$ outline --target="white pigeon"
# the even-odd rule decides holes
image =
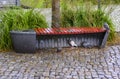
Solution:
[[[77,44],[72,40],[68,40],[68,44],[69,42],[70,46],[75,47],[77,47]]]

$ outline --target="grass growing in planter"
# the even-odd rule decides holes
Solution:
[[[52,3],[51,4],[52,0],[27,0],[29,1],[25,0],[21,0],[21,4],[25,6],[38,8],[50,8]]]
[[[0,29],[1,27],[0,32],[0,49],[4,50],[8,49],[6,50],[12,49],[12,45],[10,35],[9,31],[10,32],[12,30],[16,30],[20,31],[23,30],[32,29],[38,27],[44,28],[48,27],[48,26],[44,17],[39,13],[33,10],[21,10],[23,9],[17,10],[12,10],[14,9],[0,12],[0,21],[1,19],[0,25]]]
[[[67,7],[69,6],[63,5],[62,8],[61,23],[62,27],[76,27],[74,26],[81,27],[99,27],[103,26],[103,23],[106,22],[109,24],[111,32],[110,33],[109,37],[109,41],[112,41],[114,39],[115,35],[114,30],[115,32],[114,26],[111,19],[110,19],[108,15],[103,12],[105,11],[99,10],[91,10],[93,9],[89,6],[85,7],[87,6],[81,6],[77,7],[74,9]]]

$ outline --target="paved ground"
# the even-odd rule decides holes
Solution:
[[[60,53],[56,53],[55,50],[48,50],[38,51],[38,53],[34,54],[23,54],[11,52],[7,53],[0,53],[0,79],[120,79],[120,46],[118,45],[116,46],[107,47],[104,49],[85,49],[81,48],[77,49],[62,49],[64,50]]]

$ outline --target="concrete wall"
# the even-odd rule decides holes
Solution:
[[[16,5],[19,6],[20,4],[20,0],[0,0],[0,7],[8,6],[12,6]]]
[[[120,6],[114,6],[112,7],[113,9],[111,13],[110,12],[110,16],[112,20],[112,21],[114,24],[116,31],[116,32],[120,32]]]
[[[51,27],[52,17],[52,9],[50,8],[42,8],[44,9],[39,9],[39,12],[45,16],[47,22],[49,27]],[[37,8],[37,10],[38,10],[38,9]]]

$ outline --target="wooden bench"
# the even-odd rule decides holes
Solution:
[[[100,28],[96,27],[69,27],[67,28],[35,28],[35,30],[37,37],[37,49],[51,48],[64,47],[70,47],[70,45],[69,45],[67,40],[73,40],[77,45],[78,46],[82,46],[82,43],[85,42],[89,43],[92,47],[96,47],[103,48],[105,45],[110,31],[108,31],[110,30],[104,27]]]
[[[14,50],[17,52],[28,53],[32,53],[36,51],[36,49],[44,49],[51,48],[66,47],[70,47],[70,43],[69,45],[68,40],[70,40],[74,41],[77,45],[78,47],[81,46],[86,45],[83,43],[86,43],[92,46],[93,47],[97,47],[101,48],[105,47],[106,42],[110,31],[108,25],[106,26],[105,24],[105,26],[101,28],[95,27],[77,27],[61,28],[36,28],[33,30],[17,31],[10,31],[11,36]]]

